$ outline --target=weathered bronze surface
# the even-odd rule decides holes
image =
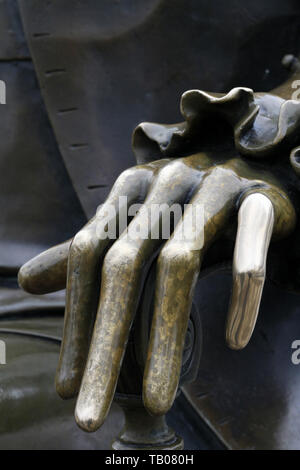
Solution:
[[[97,205],[105,199],[113,182],[123,169],[133,165],[134,158],[128,144],[132,130],[140,120],[175,122],[180,120],[178,98],[184,90],[197,88],[225,92],[241,84],[256,90],[269,90],[283,81],[289,71],[280,65],[282,56],[287,53],[297,54],[299,49],[299,4],[293,0],[251,0],[219,2],[192,0],[172,0],[172,9],[168,0],[125,0],[121,2],[86,0],[51,2],[43,0],[2,0],[0,7],[0,76],[8,85],[7,106],[1,106],[1,221],[0,254],[1,286],[12,285],[20,265],[41,251],[72,236],[79,230],[94,213]],[[197,284],[195,300],[202,316],[210,316],[210,331],[204,330],[204,372],[192,388],[195,397],[209,391],[209,398],[194,399],[202,416],[230,447],[239,448],[248,446],[283,448],[297,446],[297,368],[290,363],[290,344],[299,334],[297,327],[297,296],[279,295],[282,286],[299,292],[300,269],[299,232],[297,226],[290,236],[282,241],[272,240],[269,248],[267,276],[279,285],[269,296],[278,300],[266,306],[266,291],[262,297],[263,308],[249,346],[242,353],[223,348],[224,311],[229,301],[230,282],[218,290],[216,277]],[[44,352],[35,316],[48,311],[57,316],[56,296],[42,299],[23,295],[17,288],[6,297],[6,288],[0,288],[0,311],[12,314],[10,325],[2,317],[3,329],[14,329],[14,334],[1,333],[10,353],[8,364],[0,368],[2,377],[0,398],[1,416],[0,448],[17,446],[62,448],[68,435],[68,446],[84,446],[88,439],[99,449],[104,445],[100,434],[69,433],[58,418],[64,411],[70,412],[74,402],[47,401],[53,382],[56,354],[50,349]],[[150,319],[144,311],[137,314],[138,325],[133,326],[118,386],[124,393],[139,393],[147,350]],[[289,172],[288,157],[291,142],[255,165],[251,157],[251,166],[273,172],[285,187],[298,214],[298,189]],[[235,226],[235,216],[227,231],[207,251],[201,266],[202,275],[221,260],[232,260]],[[26,326],[33,334],[30,354],[23,358],[24,340],[16,333],[27,315]],[[294,147],[289,159],[297,174],[298,147]],[[39,292],[47,292],[47,274],[44,280],[38,269]],[[203,134],[199,132],[200,148],[188,150],[187,155],[204,150]],[[280,95],[288,100],[294,90],[288,85]],[[66,284],[66,269],[61,278],[57,277],[56,289]],[[152,159],[160,158],[161,152],[154,140]],[[198,324],[194,330],[188,326],[192,345],[194,333],[201,338]],[[140,368],[131,359],[132,350],[138,353]],[[227,415],[234,416],[233,425],[226,423]],[[37,420],[44,421],[44,426],[35,428]],[[29,370],[38,374],[36,378],[27,376]],[[47,319],[38,326],[46,328]],[[181,382],[185,376],[184,359]],[[169,157],[182,154],[176,150]],[[18,361],[20,376],[15,366]],[[139,344],[143,342],[142,355]]]
[[[67,295],[63,341],[56,379],[57,391],[64,399],[78,395],[75,415],[78,425],[88,431],[95,431],[105,420],[114,395],[129,335],[150,263],[158,253],[154,311],[143,385],[144,405],[151,415],[162,416],[171,408],[178,387],[186,332],[194,289],[203,262],[209,255],[209,249],[218,239],[231,240],[235,237],[235,219],[239,212],[239,223],[236,242],[234,266],[234,286],[227,326],[227,342],[234,350],[244,347],[250,339],[257,317],[264,280],[267,251],[270,240],[279,243],[295,231],[296,224],[298,180],[293,163],[289,164],[288,153],[294,154],[299,142],[300,103],[270,94],[261,93],[255,94],[248,88],[235,88],[226,95],[210,94],[194,89],[183,94],[180,108],[186,122],[173,125],[142,123],[133,134],[133,146],[139,165],[124,172],[117,180],[105,203],[99,207],[96,215],[74,238],[69,248],[69,242],[49,250],[25,264],[19,272],[19,284],[33,293],[51,292],[64,285],[67,270]],[[162,237],[152,239],[150,230],[162,224],[163,210],[157,218],[149,217],[149,209],[155,204],[165,203],[166,210],[176,202],[182,206],[190,201],[199,212],[203,207],[204,225],[190,227],[190,237],[179,242],[176,236],[185,220],[190,216],[188,208],[176,226],[170,240],[163,246]],[[142,207],[113,245],[99,233],[99,223],[106,217],[109,206],[117,207],[121,196],[128,196],[128,205],[143,202]],[[138,236],[132,239],[128,233],[140,234],[141,227],[146,227],[147,237]],[[199,248],[198,241],[204,235],[204,246]],[[266,158],[272,159],[267,172],[265,162]],[[116,211],[117,225],[121,224]],[[280,176],[284,167],[284,179]]]
[[[0,448],[62,448],[109,447],[109,437],[118,434],[118,426],[108,431],[113,422],[109,417],[100,432],[88,435],[73,428],[71,415],[75,401],[63,402],[54,395],[54,371],[59,343],[47,341],[48,315],[53,319],[50,335],[60,336],[63,292],[58,306],[55,295],[39,297],[27,295],[16,288],[16,275],[20,265],[43,250],[73,236],[95,212],[97,205],[104,201],[116,177],[126,168],[135,164],[129,143],[132,130],[140,120],[174,122],[181,121],[178,98],[183,91],[196,88],[225,92],[241,84],[256,90],[269,90],[283,82],[289,71],[280,64],[285,53],[297,55],[299,50],[299,3],[292,0],[229,0],[215,3],[204,0],[172,0],[172,9],[168,0],[125,0],[121,1],[73,0],[3,0],[0,5],[0,77],[7,83],[7,105],[1,106],[0,175],[1,232],[0,237],[0,288],[1,338],[7,342],[8,360],[1,368],[0,404],[1,418]],[[299,446],[297,380],[298,369],[290,361],[290,344],[300,333],[297,321],[297,295],[281,293],[282,286],[299,292],[300,268],[299,233],[297,228],[291,236],[281,242],[272,241],[269,247],[267,277],[279,284],[268,297],[268,280],[262,299],[262,307],[251,342],[245,350],[237,353],[225,347],[223,327],[230,289],[229,274],[224,279],[217,276],[197,283],[184,351],[181,384],[191,375],[196,376],[201,348],[193,348],[194,340],[201,344],[200,313],[204,320],[203,368],[193,388],[194,396],[209,390],[208,399],[196,399],[198,411],[227,444],[235,448],[257,447],[290,448]],[[138,310],[116,389],[125,393],[140,393],[153,307],[150,301],[155,286],[151,286],[142,311]],[[201,277],[223,258],[231,263],[233,252],[233,237],[221,237],[210,248],[202,260]],[[180,417],[189,428],[194,418],[184,414],[177,401],[171,413],[173,427],[182,435]],[[282,166],[277,176],[290,189],[287,160],[282,156]],[[275,172],[271,158],[258,165]],[[291,154],[291,162],[297,170],[297,146]],[[298,213],[297,190],[289,193]],[[188,356],[196,363],[192,374],[186,373],[190,363]],[[295,90],[288,86],[284,97],[288,99]],[[202,438],[198,435],[193,448],[198,448]],[[234,418],[230,425],[226,424],[227,414]],[[297,61],[290,55],[290,63],[295,66]],[[26,325],[26,337],[20,335]],[[186,446],[191,446],[187,435]],[[159,150],[154,158],[160,158]]]

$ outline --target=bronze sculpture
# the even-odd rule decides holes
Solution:
[[[69,242],[43,253],[23,266],[19,274],[19,282],[29,292],[38,294],[62,288],[67,281],[67,297],[64,336],[56,382],[57,391],[64,398],[73,397],[79,392],[76,410],[76,422],[85,430],[94,431],[103,423],[113,398],[126,346],[149,262],[160,247],[161,240],[146,239],[128,240],[125,230],[114,245],[107,250],[110,240],[96,233],[96,226],[107,213],[107,205],[117,206],[118,197],[128,196],[128,204],[144,201],[144,208],[150,208],[152,204],[165,203],[169,206],[176,202],[182,204],[190,199],[199,211],[201,203],[204,208],[204,227],[187,242],[176,242],[176,231],[180,230],[186,216],[174,229],[174,234],[162,249],[158,258],[154,314],[144,379],[143,396],[145,406],[152,415],[163,415],[171,408],[178,387],[185,336],[195,284],[204,254],[214,240],[228,230],[238,210],[239,215],[234,264],[234,283],[226,335],[229,346],[237,350],[246,346],[254,329],[264,282],[267,251],[270,239],[286,238],[295,228],[296,212],[289,195],[296,190],[293,168],[298,164],[294,157],[300,122],[300,104],[294,100],[286,100],[278,95],[258,93],[253,95],[252,89],[238,88],[221,97],[195,90],[184,93],[181,102],[181,110],[187,122],[168,126],[144,123],[135,130],[133,144],[140,165],[124,172],[115,184],[107,200],[99,209],[96,216]],[[272,157],[281,165],[290,165],[287,159],[290,152],[292,156],[291,175],[288,188],[270,172],[259,166],[259,158]],[[148,215],[141,210],[127,227],[134,230],[148,222]],[[195,244],[204,230],[204,246],[201,250]],[[154,152],[161,152],[164,158],[153,161]],[[101,271],[101,289],[98,307],[99,271]],[[149,220],[149,229],[161,221]],[[283,86],[283,97],[291,82]],[[189,155],[190,148],[199,151]],[[93,334],[88,355],[89,344],[92,330]],[[189,156],[176,158],[181,153]]]
[[[26,42],[18,49],[10,49],[10,58],[21,57],[19,62],[1,63],[2,77],[5,70],[18,70],[18,86],[22,83],[21,91],[9,80],[9,89],[20,97],[18,111],[4,128],[18,129],[13,142],[5,136],[2,140],[1,154],[7,155],[15,168],[21,168],[16,161],[17,154],[22,165],[22,178],[10,180],[4,164],[1,201],[9,201],[7,186],[19,203],[3,205],[5,221],[14,220],[14,225],[9,224],[11,249],[3,249],[1,236],[1,264],[10,272],[43,248],[69,237],[84,223],[83,211],[76,210],[76,198],[70,198],[69,176],[79,199],[89,219],[99,202],[105,199],[107,189],[120,171],[132,164],[128,143],[131,130],[141,119],[171,122],[177,114],[178,98],[185,89],[200,88],[207,90],[226,91],[242,83],[254,89],[270,90],[287,75],[279,63],[283,54],[298,51],[295,30],[297,23],[297,9],[293,2],[244,2],[245,9],[253,14],[246,15],[232,4],[219,4],[216,12],[203,2],[182,2],[175,0],[171,13],[166,1],[141,2],[125,22],[127,6],[136,2],[127,1],[117,16],[112,2],[77,2],[76,9],[69,8],[68,2],[38,2],[27,0],[20,2],[21,19],[26,31]],[[236,440],[235,447],[275,445],[276,420],[282,428],[286,425],[280,416],[293,416],[297,409],[296,402],[291,400],[291,385],[281,382],[282,398],[276,392],[277,408],[270,408],[270,398],[274,397],[272,375],[262,364],[268,357],[266,349],[257,347],[262,324],[260,316],[250,350],[258,349],[256,357],[252,358],[248,347],[244,352],[231,355],[222,349],[223,340],[219,337],[218,346],[229,362],[218,368],[212,351],[207,346],[207,329],[205,324],[205,354],[203,366],[209,379],[215,369],[214,392],[219,389],[233,404],[232,409],[220,397],[211,405],[214,413],[221,402],[221,416],[223,421],[233,414],[240,420],[243,412],[235,407],[236,396],[247,402],[249,382],[243,374],[243,369],[252,370],[252,364],[259,362],[258,377],[252,374],[252,386],[256,388],[257,401],[246,405],[256,411],[242,424],[242,432],[248,434],[248,441]],[[298,290],[297,261],[297,239],[295,230],[284,242],[272,242],[269,251],[268,277],[291,289]],[[282,158],[274,162],[273,153],[270,158],[256,163],[250,158],[248,164],[276,173],[275,177],[284,182],[297,212],[297,182]],[[232,261],[234,238],[229,233],[211,246],[203,260],[201,274],[221,258]],[[210,282],[198,282],[196,302],[205,317],[205,299],[213,285],[219,297],[221,290],[212,277]],[[55,297],[42,299],[26,296],[24,302],[56,308]],[[250,424],[260,419],[262,409],[259,403],[266,403],[266,396],[268,405],[261,428],[267,430],[253,432]],[[38,98],[40,90],[32,85],[36,72],[48,116],[43,119]],[[278,318],[265,322],[264,337],[269,336],[272,344]],[[290,316],[279,324],[283,347],[287,331],[293,332]],[[219,300],[213,298],[211,316],[215,319],[214,332],[223,321],[216,316]],[[55,144],[44,138],[47,124],[53,131],[60,150],[55,153]],[[208,385],[201,370],[201,382],[195,388],[195,395],[206,392]],[[134,372],[123,378],[125,391],[139,372],[135,367]],[[1,394],[1,412],[5,422],[7,400]],[[230,364],[241,363],[230,383]],[[144,344],[148,341],[146,320],[141,327]],[[260,392],[262,370],[269,381],[264,382],[265,393]],[[28,124],[22,137],[22,120],[16,118],[25,115]],[[3,370],[5,376],[16,375],[10,366]],[[276,380],[285,375],[287,357]],[[29,313],[28,326],[39,329]],[[2,292],[2,310],[10,308]],[[274,310],[263,305],[265,319]],[[188,333],[199,331],[199,325],[191,324]],[[15,237],[23,242],[22,249],[16,250]],[[42,417],[49,405],[39,408],[38,415]],[[48,390],[52,388],[54,373],[50,373]],[[70,404],[60,404],[59,410],[70,409]],[[51,186],[45,174],[54,178],[55,184]],[[282,442],[287,443],[287,432],[282,431]],[[14,217],[14,208],[20,206],[19,217]],[[104,23],[102,19],[103,9],[109,12]],[[22,42],[22,34],[9,37]],[[230,432],[224,433],[226,443],[230,442]],[[269,419],[267,411],[274,413],[277,419]],[[218,427],[217,419],[212,417],[212,427]],[[11,304],[14,311],[24,304]],[[132,370],[126,361],[123,370]],[[9,105],[3,118],[11,114]],[[189,156],[199,149],[188,149]],[[28,188],[36,198],[27,196]],[[210,414],[204,408],[204,420]],[[64,159],[57,169],[58,158]],[[212,22],[205,21],[212,16],[216,19]],[[43,168],[43,157],[49,164]],[[161,158],[158,150],[154,159]],[[138,335],[135,327],[134,344]],[[236,435],[236,424],[231,430]],[[26,168],[30,169],[28,182]],[[46,123],[49,116],[52,126]],[[15,320],[15,329],[20,322]],[[181,34],[177,34],[179,23]],[[120,49],[126,61],[119,54]],[[157,150],[156,144],[150,147]]]

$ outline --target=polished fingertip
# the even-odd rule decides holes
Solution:
[[[249,342],[255,327],[259,311],[260,305],[265,279],[265,271],[267,254],[273,230],[274,222],[274,210],[273,205],[270,199],[264,195],[259,193],[252,193],[244,199],[239,210],[238,219],[238,227],[234,252],[233,269],[233,286],[226,327],[226,341],[229,347],[234,350],[239,350],[244,348]]]
[[[144,389],[143,394],[143,402],[146,409],[150,415],[155,416],[163,416],[169,411],[173,404],[175,396],[169,397],[165,395],[167,394],[161,393],[154,393],[148,390]]]
[[[83,431],[88,432],[95,432],[102,425],[97,425],[97,422],[90,417],[88,413],[84,413],[81,411],[76,409],[75,412],[75,420],[77,424]]]
[[[38,270],[34,267],[37,263],[39,254],[38,256],[30,260],[23,265],[19,270],[17,277],[19,287],[25,291],[31,294],[36,295],[41,295],[61,289],[65,287],[65,281],[62,285],[58,285],[53,288],[49,289],[47,278],[45,280],[45,274],[41,272],[43,270]],[[50,280],[49,285],[51,285]]]
[[[112,399],[111,394],[107,399],[106,393],[98,395],[97,392],[98,392],[96,384],[86,383],[83,377],[83,381],[77,400],[75,410],[75,420],[79,427],[85,431],[90,432],[94,432],[102,426],[109,412]]]
[[[63,399],[65,400],[74,398],[78,395],[78,391],[74,386],[72,383],[66,381],[64,382],[60,382],[58,383],[56,382],[55,386],[57,394]]]
[[[36,294],[37,293],[34,288],[34,286],[30,281],[30,271],[29,262],[25,263],[20,269],[18,273],[18,285],[25,291],[32,294]]]
[[[248,338],[237,338],[233,337],[230,333],[226,332],[226,342],[229,348],[233,350],[240,350],[245,348],[249,342],[250,341],[250,337]]]
[[[165,415],[170,409],[172,405],[173,404],[167,404],[163,402],[153,402],[152,399],[146,399],[144,398],[143,400],[145,408],[149,413],[150,415],[159,417]]]
[[[76,375],[74,373],[73,377],[62,377],[60,371],[58,371],[55,378],[55,386],[57,394],[63,399],[71,399],[77,396],[79,391],[80,385],[80,381]]]
[[[25,265],[24,265],[19,269],[18,274],[18,279],[17,277],[19,287],[20,287],[25,290],[26,290],[26,269],[24,269]]]
[[[93,405],[86,402],[82,403],[80,399],[78,399],[75,410],[75,419],[78,426],[83,430],[87,432],[95,432],[101,427],[104,422],[106,418],[107,413],[101,413],[99,414]]]

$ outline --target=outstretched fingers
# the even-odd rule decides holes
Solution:
[[[161,242],[160,237],[153,237],[153,232],[161,225],[163,216],[175,202],[183,203],[193,184],[193,170],[179,161],[175,161],[162,169],[158,177],[155,181],[143,206],[129,225],[127,230],[108,252],[105,258],[102,271],[101,291],[99,307],[88,358],[77,402],[75,415],[78,425],[88,431],[95,431],[103,422],[109,410],[114,394],[130,330],[134,317],[149,262],[157,250]],[[161,210],[153,214],[150,209],[163,203]]]
[[[56,378],[56,390],[62,398],[70,398],[77,395],[80,385],[85,365],[99,299],[100,273],[101,262],[105,252],[111,241],[111,237],[117,237],[117,230],[122,230],[121,223],[127,225],[127,218],[128,206],[144,198],[154,172],[155,168],[145,166],[127,170],[119,177],[104,204],[100,206],[95,217],[75,236],[70,248],[68,261],[65,318],[62,344]],[[120,220],[125,214],[125,220]],[[113,233],[108,233],[110,228]]]
[[[241,189],[241,184],[239,179],[235,177],[231,171],[224,168],[215,168],[204,179],[198,191],[185,211],[182,221],[176,228],[172,237],[162,250],[158,260],[154,314],[152,324],[147,361],[144,376],[143,395],[144,405],[152,415],[163,415],[169,410],[173,403],[179,382],[184,344],[194,289],[199,273],[204,252],[218,235],[223,232],[235,208],[236,199]],[[222,184],[222,193],[219,189]]]

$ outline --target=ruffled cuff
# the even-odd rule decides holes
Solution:
[[[160,124],[144,122],[137,126],[133,133],[132,146],[138,163],[143,163],[163,158],[174,158],[188,153],[189,148],[197,146],[201,151],[201,131],[207,121],[221,123],[223,119],[232,130],[235,147],[240,154],[254,159],[273,156],[284,148],[291,152],[300,142],[300,102],[293,100],[284,100],[277,96],[266,93],[253,93],[252,89],[239,87],[232,89],[228,94],[217,94],[196,90],[189,90],[182,95],[180,106],[181,113],[185,120],[177,124]]]

